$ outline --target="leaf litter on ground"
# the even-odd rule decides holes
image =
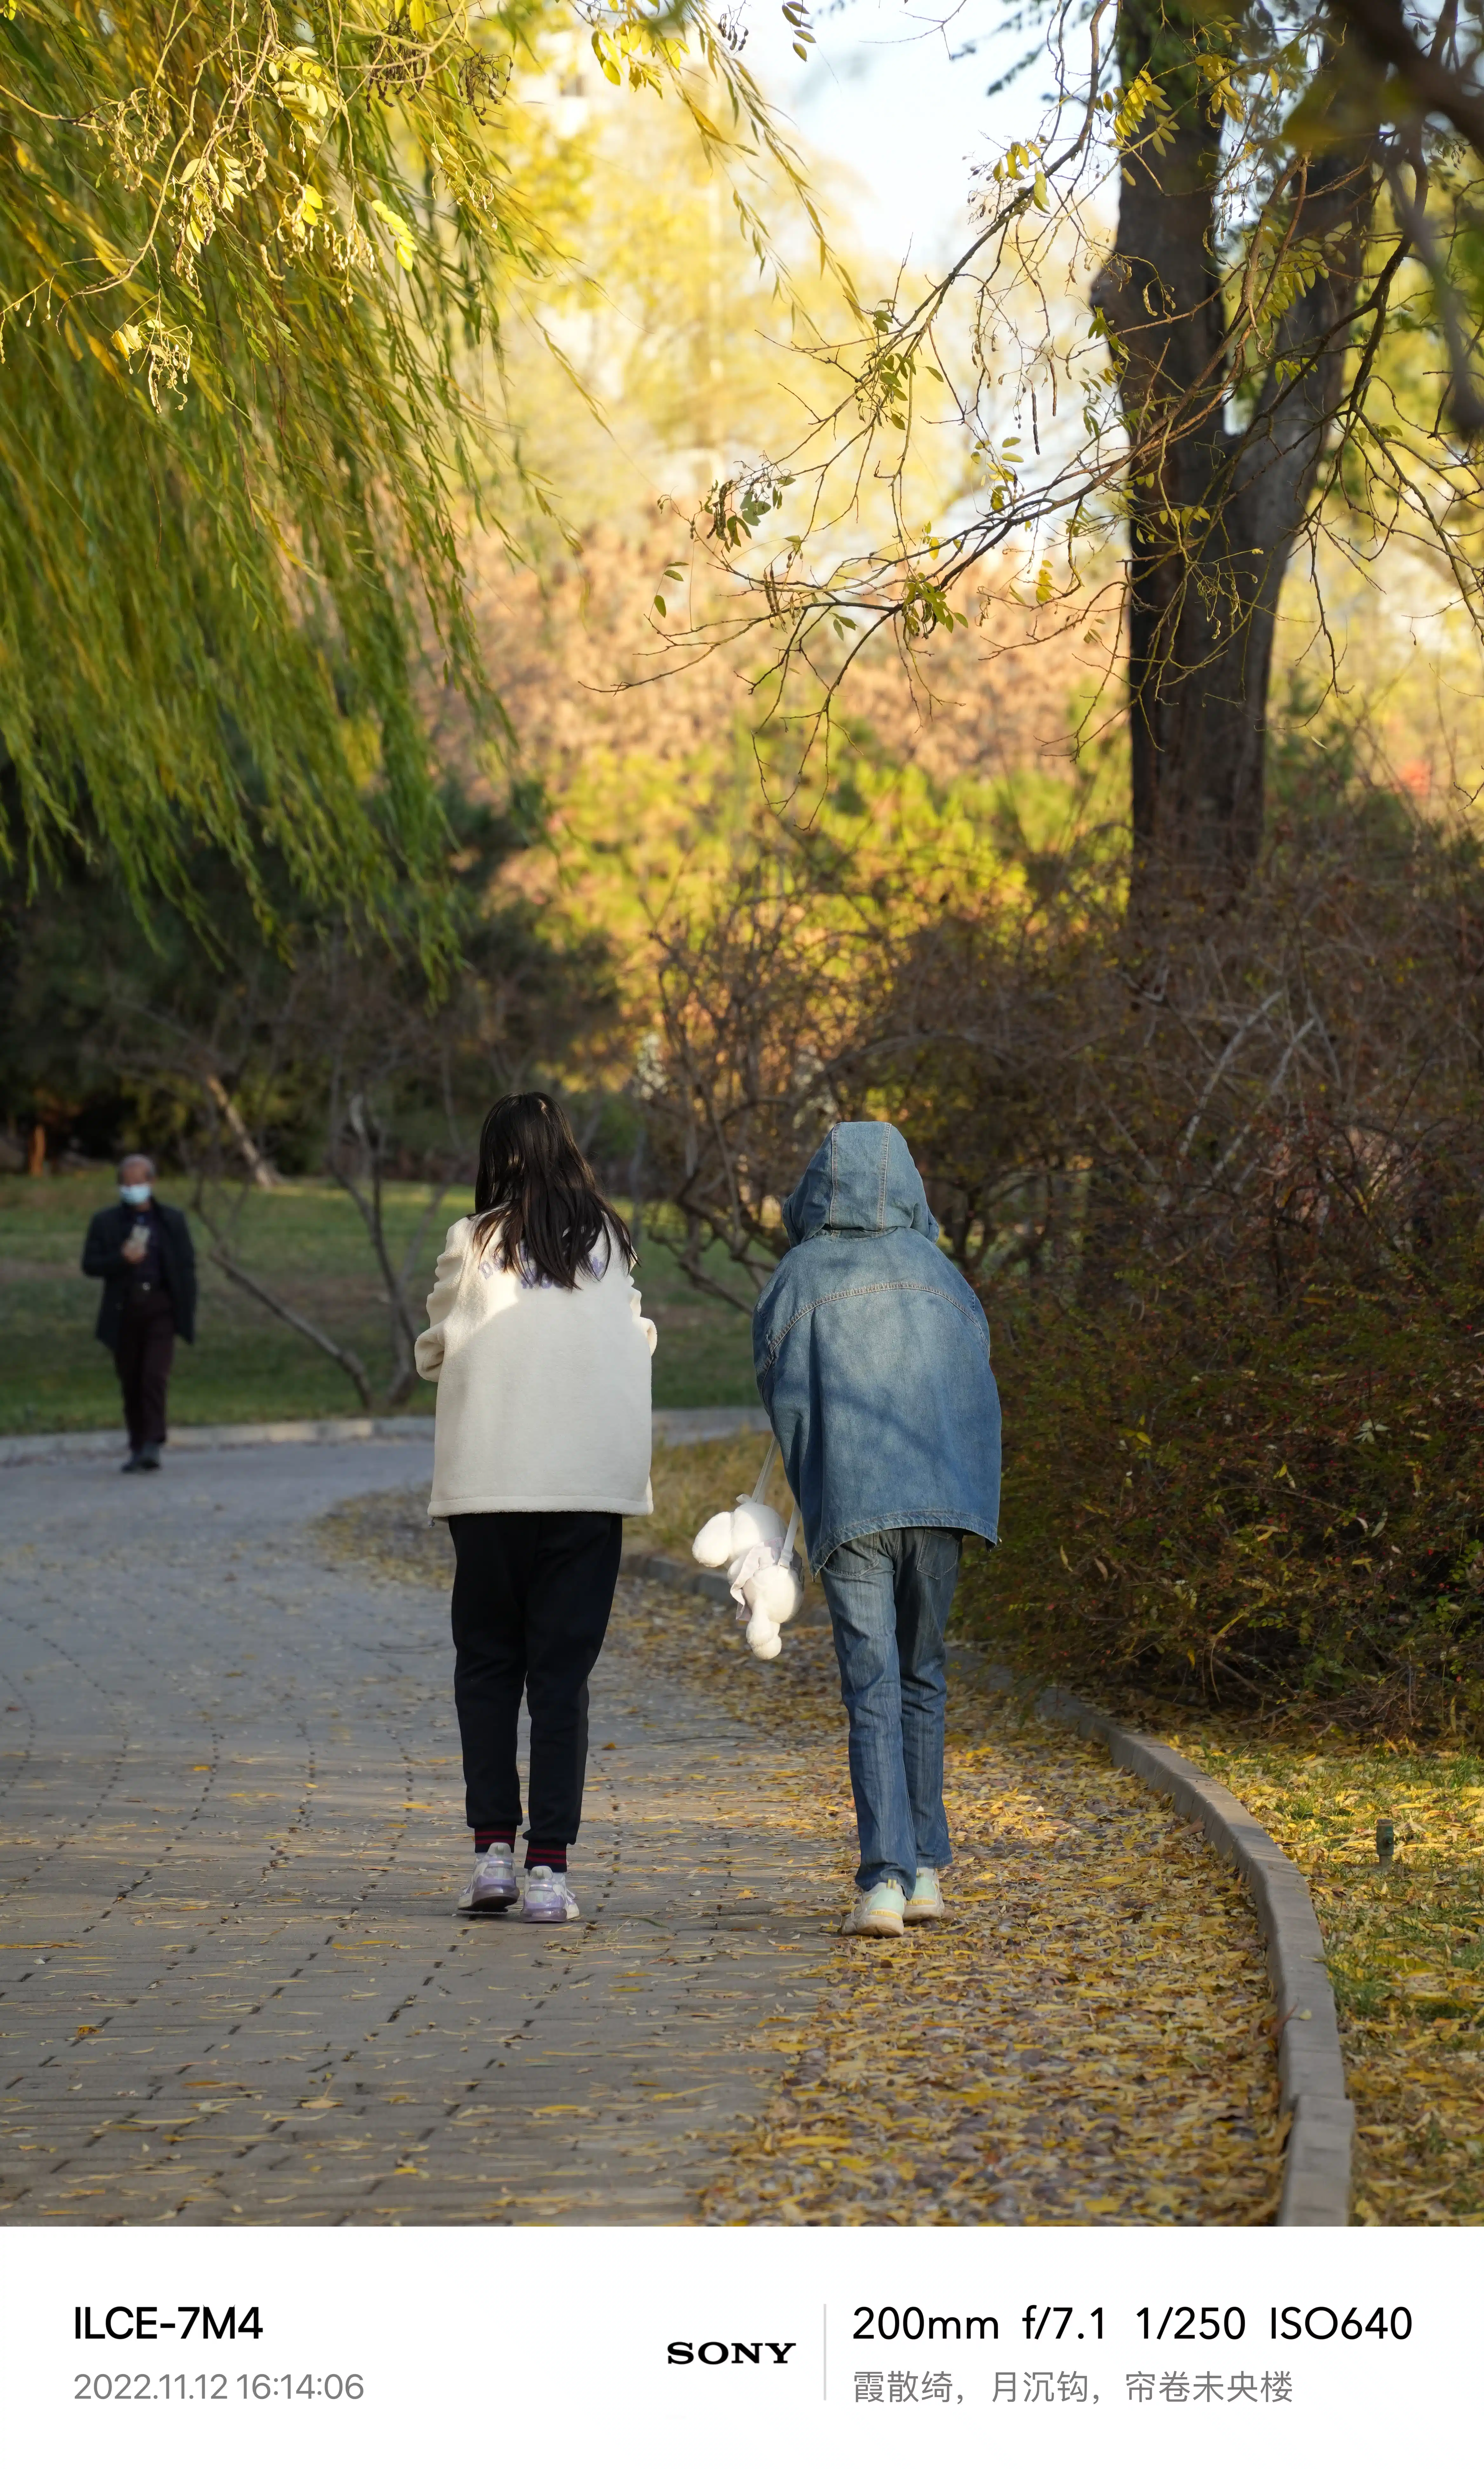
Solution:
[[[777,2025],[771,2040],[791,2061],[771,2108],[717,2169],[700,2212],[713,2223],[1254,2223],[1273,2217],[1283,2175],[1273,2010],[1256,1920],[1244,1892],[1197,1830],[1107,1763],[1106,1754],[958,1674],[950,1695],[946,1795],[956,1858],[944,1881],[949,1919],[885,1942],[827,1938],[814,2017]],[[760,1737],[744,1788],[803,1841],[831,1847],[837,1920],[850,1904],[856,1849],[837,1675],[827,1632],[792,1630],[778,1663],[760,1666],[711,1605],[626,1586],[623,1618],[647,1631],[647,1657],[752,1719]]]
[[[769,2110],[717,2163],[698,2216],[721,2223],[1255,2223],[1272,2219],[1283,2174],[1273,2013],[1256,1920],[1244,1891],[1198,1832],[1089,1744],[1042,1723],[976,1680],[973,1656],[958,1655],[950,1696],[947,1795],[956,1858],[945,1880],[949,1919],[887,1942],[820,1935],[819,2005],[807,2023],[778,2018],[764,2036],[790,2061]],[[614,1620],[651,1666],[749,1720],[753,1756],[708,1787],[779,1843],[776,1916],[823,1928],[848,1908],[856,1851],[837,1675],[826,1631],[792,1629],[778,1663],[758,1663],[723,1612],[702,1600],[625,1580]],[[385,1574],[447,1586],[452,1560],[443,1529],[428,1530],[422,1495],[381,1494],[344,1506],[319,1524],[328,1547]]]

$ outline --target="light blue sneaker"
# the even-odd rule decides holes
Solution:
[[[919,1866],[916,1872],[913,1893],[904,1904],[903,1919],[908,1926],[927,1922],[942,1921],[945,1916],[945,1907],[937,1870]]]
[[[905,1900],[902,1886],[893,1879],[888,1879],[870,1890],[858,1894],[852,1909],[842,1926],[842,1934],[877,1937],[898,1937],[902,1935]]]

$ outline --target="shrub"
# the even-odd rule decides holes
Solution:
[[[1484,1501],[1477,1455],[1479,1274],[1484,1205],[1484,864],[1473,831],[1420,818],[1352,773],[1343,747],[1289,766],[1267,851],[1240,901],[1219,911],[1126,901],[1127,853],[1115,833],[1086,833],[1036,859],[962,820],[954,873],[879,835],[823,867],[818,851],[759,858],[724,902],[674,927],[660,956],[661,1023],[646,1097],[658,1177],[694,1230],[764,1275],[781,1247],[777,1207],[829,1121],[849,1114],[894,1119],[914,1148],[949,1250],[981,1294],[995,1328],[1008,1427],[1004,1550],[965,1582],[965,1616],[1040,1666],[1123,1687],[1272,1709],[1299,1703],[1362,1728],[1418,1733],[1484,1722]]]
[[[1043,1309],[998,1356],[1007,1438],[1002,1549],[971,1557],[959,1603],[959,1625],[1047,1674],[1167,1698],[1326,1718],[1362,1732],[1415,1739],[1484,1729],[1484,1489],[1479,1476],[1484,1333],[1467,1314],[1474,1281],[1462,1274],[1452,1293],[1400,1274],[1368,1286],[1317,1272],[1285,1308],[1234,1275],[1171,1276],[1096,1314]]]

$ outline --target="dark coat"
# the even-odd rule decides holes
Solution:
[[[90,1222],[81,1260],[82,1274],[104,1281],[95,1334],[110,1350],[117,1347],[130,1270],[122,1251],[136,1212],[122,1201],[96,1213]],[[157,1223],[162,1279],[170,1298],[177,1334],[187,1342],[194,1342],[196,1295],[194,1254],[185,1213],[155,1199],[152,1205]]]

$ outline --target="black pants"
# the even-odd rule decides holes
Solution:
[[[464,1513],[448,1519],[457,1560],[451,1612],[455,1650],[455,1698],[462,1742],[467,1821],[471,1828],[519,1827],[522,1811],[515,1758],[517,1721],[523,1694],[531,1714],[530,1839],[540,1846],[567,1845],[578,1836],[588,1739],[588,1679],[602,1648],[619,1569],[623,1518],[607,1511]]]
[[[176,1331],[170,1296],[162,1285],[155,1284],[127,1293],[114,1355],[123,1392],[125,1416],[131,1451],[163,1444],[167,1437],[167,1395]]]

